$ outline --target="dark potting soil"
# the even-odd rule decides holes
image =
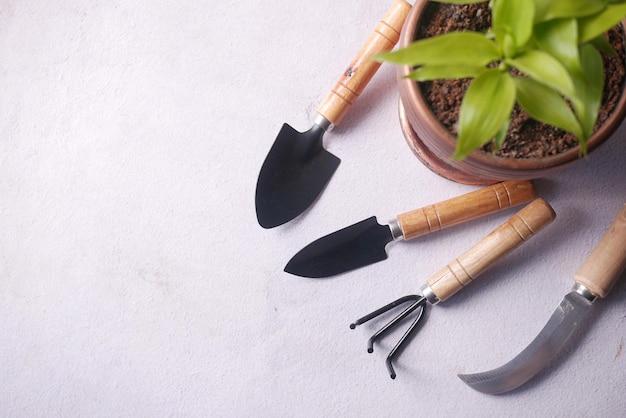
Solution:
[[[497,151],[492,143],[483,146],[483,150],[507,158],[535,158],[555,155],[578,145],[577,139],[571,134],[555,127],[541,123],[531,118],[516,104],[512,112],[510,128],[503,146]],[[416,39],[434,36],[447,32],[466,30],[486,32],[491,24],[491,16],[486,3],[462,5],[429,2],[426,8],[416,34]],[[459,111],[462,99],[471,82],[470,78],[459,80],[439,80],[418,83],[424,97],[434,114],[449,131],[456,136]],[[603,99],[595,129],[598,129],[614,110],[620,98],[626,74],[625,63],[626,56],[623,40],[623,29],[619,27],[609,32],[609,41],[617,52],[617,57],[609,57],[603,54],[605,73],[605,81]]]

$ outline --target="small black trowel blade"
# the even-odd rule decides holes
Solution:
[[[389,225],[380,225],[374,216],[365,220],[318,239],[304,248],[291,259],[284,270],[289,273],[303,277],[316,278],[328,277],[372,264],[387,258],[385,247],[387,243],[394,241]]]
[[[260,172],[257,184],[255,200],[257,218],[260,225],[265,228],[272,228],[290,221],[306,210],[316,199],[329,181],[340,163],[340,159],[324,149],[322,145],[323,129],[316,125],[308,131],[300,133],[287,124],[284,124],[265,160]]]

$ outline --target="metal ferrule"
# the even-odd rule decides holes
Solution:
[[[576,283],[571,290],[579,294],[592,303],[597,299],[597,295],[596,297],[588,288],[583,285]]]
[[[317,125],[322,128],[325,132],[329,132],[333,130],[334,126],[335,125],[323,116],[319,114],[318,114],[314,122]]]
[[[428,301],[430,304],[434,305],[438,304],[440,301],[438,297],[435,294],[430,286],[426,285],[421,289],[421,291],[423,295]]]
[[[395,241],[399,240],[404,239],[404,234],[397,219],[396,219],[389,221],[388,225],[390,229],[393,240]]]

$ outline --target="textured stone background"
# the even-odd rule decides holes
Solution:
[[[397,362],[398,379],[390,380],[383,361],[400,333],[387,337],[370,356],[365,342],[375,328],[369,325],[350,331],[349,322],[398,296],[416,292],[427,278],[513,214],[510,210],[412,242],[390,244],[388,261],[326,280],[301,279],[281,271],[295,251],[319,236],[376,214],[382,223],[400,213],[476,189],[442,179],[421,165],[406,145],[398,123],[394,68],[383,66],[343,124],[325,138],[326,147],[343,161],[321,198],[303,217],[271,231],[257,226],[254,210],[254,190],[259,169],[283,121],[301,130],[309,128],[318,105],[392,1],[358,2],[344,0],[236,2],[181,0],[64,0],[59,2],[3,0],[0,4],[0,369],[0,416],[417,416],[617,416],[625,412],[626,278],[606,300],[599,301],[585,326],[548,370],[521,390],[499,397],[482,395],[465,386],[455,374],[490,369],[510,359],[536,335],[571,284],[573,275],[625,201],[626,153],[624,128],[587,160],[554,177],[536,182],[538,193],[552,204],[559,216],[549,228],[482,276],[483,280],[431,311],[424,326]]]

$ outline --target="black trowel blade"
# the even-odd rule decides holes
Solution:
[[[394,241],[389,225],[380,225],[374,216],[365,220],[320,238],[304,248],[291,259],[284,270],[289,273],[303,277],[320,278],[335,275],[381,261],[388,257],[385,248],[387,243]]]
[[[300,133],[287,124],[284,124],[266,158],[261,169],[257,184],[255,200],[257,218],[260,225],[265,228],[272,228],[290,221],[306,210],[316,199],[329,181],[339,164],[341,160],[322,147],[322,138],[325,130],[316,125],[308,131]]]

